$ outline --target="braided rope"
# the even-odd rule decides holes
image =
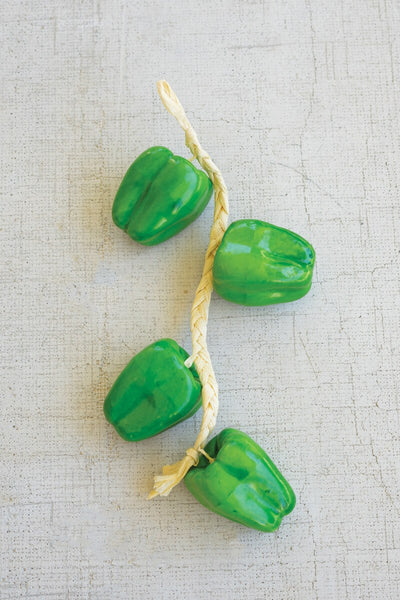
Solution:
[[[183,108],[175,94],[166,81],[162,80],[157,83],[158,92],[165,107],[176,119],[185,133],[185,143],[199,163],[207,173],[213,184],[215,205],[213,222],[202,275],[195,296],[191,313],[192,354],[185,363],[189,368],[194,361],[202,386],[202,398],[203,414],[200,431],[193,446],[186,451],[186,456],[175,464],[163,466],[163,474],[154,478],[154,487],[148,497],[152,498],[158,495],[165,496],[182,480],[190,468],[198,463],[200,453],[205,455],[212,463],[212,458],[207,455],[203,447],[215,426],[218,409],[218,388],[206,342],[208,314],[212,290],[212,271],[215,253],[220,244],[227,226],[228,214],[228,192],[221,173],[208,154],[204,151],[199,142],[197,136],[186,115]]]

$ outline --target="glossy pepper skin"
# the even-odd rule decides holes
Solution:
[[[201,456],[198,465],[189,470],[184,480],[187,487],[199,502],[211,510],[227,518],[252,528],[271,533],[278,528],[283,517],[293,510],[296,500],[294,492],[277,468],[261,447],[245,433],[232,428],[223,430],[206,445],[205,450],[215,460],[211,464],[205,456]]]
[[[212,193],[212,183],[204,172],[195,168],[191,162],[180,156],[176,156],[165,147],[155,146],[142,153],[132,164],[125,175],[116,194],[112,210],[113,222],[127,233],[131,238],[144,245],[153,245],[161,243],[179,232],[190,224],[202,213],[209,201]]]
[[[134,356],[118,377],[104,401],[104,411],[106,418],[115,428],[122,438],[129,441],[139,441],[153,436],[193,415],[201,407],[201,384],[194,365],[188,369],[183,362],[188,358],[189,354],[172,339],[162,339],[150,345]]]
[[[314,249],[306,240],[293,232],[270,224],[260,220],[244,219],[232,223],[227,230],[216,253],[213,270],[213,283],[215,291],[226,300],[237,303],[250,306],[264,305],[294,301],[304,296],[310,290],[315,257]]]

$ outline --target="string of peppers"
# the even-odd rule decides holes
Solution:
[[[166,81],[158,81],[157,88],[164,106],[174,116],[185,133],[185,143],[204,171],[199,170],[189,161],[160,146],[152,147],[140,155],[129,168],[117,192],[112,213],[114,222],[133,239],[145,245],[154,245],[165,241],[193,222],[209,202],[213,190],[215,200],[214,217],[202,275],[195,296],[191,313],[192,351],[191,356],[173,340],[163,339],[150,345],[133,357],[114,383],[104,403],[105,417],[127,441],[138,441],[159,433],[194,414],[202,403],[203,413],[200,431],[193,446],[187,450],[184,458],[172,465],[164,466],[162,475],[154,477],[154,487],[148,497],[165,496],[182,480],[198,501],[215,512],[250,527],[264,531],[273,531],[279,526],[283,516],[292,511],[295,504],[295,495],[291,487],[261,447],[243,432],[230,428],[224,430],[206,444],[215,426],[218,409],[218,388],[206,342],[209,305],[213,288],[225,299],[250,306],[292,301],[301,298],[310,290],[315,256],[312,246],[300,236],[290,231],[259,220],[245,219],[232,223],[228,229],[228,193],[221,172],[201,146],[180,102]]]

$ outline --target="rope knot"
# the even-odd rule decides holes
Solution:
[[[199,461],[199,452],[194,448],[192,447],[186,450],[186,455],[193,459],[194,461],[194,466],[198,466],[197,465]]]

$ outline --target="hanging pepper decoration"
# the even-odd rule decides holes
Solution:
[[[190,357],[174,340],[166,339],[153,343],[135,356],[118,377],[104,403],[105,416],[125,440],[138,441],[157,434],[194,414],[200,405],[200,391],[203,412],[200,430],[193,446],[186,450],[185,456],[175,464],[164,466],[162,473],[154,478],[154,486],[148,497],[166,496],[183,478],[188,489],[204,506],[225,517],[261,531],[270,532],[278,528],[283,517],[293,510],[296,500],[293,490],[263,449],[246,434],[235,429],[226,429],[206,443],[215,426],[218,409],[218,388],[206,341],[208,314],[213,285],[220,296],[230,301],[250,306],[293,301],[305,295],[310,289],[315,256],[313,247],[300,236],[290,231],[259,220],[247,219],[233,222],[227,231],[228,209],[228,192],[220,171],[202,147],[178,99],[166,81],[158,81],[157,88],[164,106],[174,116],[185,133],[186,145],[207,175],[184,158],[175,156],[167,148],[156,146],[142,153],[129,168],[116,195],[113,208],[113,221],[135,240],[148,246],[165,241],[191,223],[205,208],[214,189],[214,216],[202,274],[191,309],[192,353]]]

